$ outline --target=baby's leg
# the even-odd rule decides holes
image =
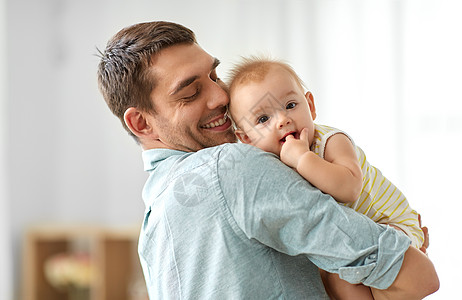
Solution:
[[[371,292],[370,288],[361,284],[351,284],[341,279],[338,274],[329,273],[325,271],[320,270],[321,277],[323,281],[326,291],[330,298],[334,300],[357,300],[374,299]]]

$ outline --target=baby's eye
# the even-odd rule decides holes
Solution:
[[[296,104],[295,102],[290,102],[286,105],[286,109],[291,109],[295,108]]]
[[[269,119],[269,117],[265,115],[262,116],[261,116],[257,119],[257,123],[260,124],[262,124],[268,121]]]

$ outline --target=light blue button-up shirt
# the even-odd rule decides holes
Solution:
[[[329,196],[314,188],[294,171],[283,164],[276,156],[248,145],[238,144],[225,144],[192,153],[163,149],[148,150],[143,152],[144,167],[150,174],[143,191],[146,210],[139,241],[139,254],[149,293],[150,299],[327,299],[318,271],[318,267],[334,273],[340,273],[340,277],[352,283],[361,283],[382,289],[391,285],[400,269],[405,251],[411,242],[405,235],[391,228],[376,224],[366,217],[338,204]]]

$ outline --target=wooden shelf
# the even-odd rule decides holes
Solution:
[[[98,226],[72,226],[59,224],[34,226],[25,235],[23,255],[23,282],[22,295],[24,300],[70,300],[68,293],[52,286],[48,281],[45,275],[44,268],[45,262],[54,255],[61,253],[84,252],[89,254],[91,263],[94,267],[94,280],[90,283],[88,300],[144,300],[148,299],[141,269],[136,250],[139,232],[139,228],[106,228]]]

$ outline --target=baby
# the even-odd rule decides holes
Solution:
[[[315,124],[316,112],[313,95],[309,91],[305,93],[302,81],[289,65],[276,60],[256,58],[247,58],[232,70],[229,83],[230,102],[229,111],[236,127],[236,134],[240,141],[255,146],[279,156],[282,162],[293,168],[308,181],[322,191],[331,195],[337,202],[350,207],[367,216],[377,223],[387,224],[407,234],[415,247],[421,248],[424,241],[424,234],[420,226],[417,212],[413,210],[400,190],[384,177],[378,169],[369,164],[364,153],[345,132],[332,127]],[[370,288],[360,285],[352,285],[340,279],[337,275],[321,272],[328,293],[335,298],[347,295],[356,299],[372,299]]]

